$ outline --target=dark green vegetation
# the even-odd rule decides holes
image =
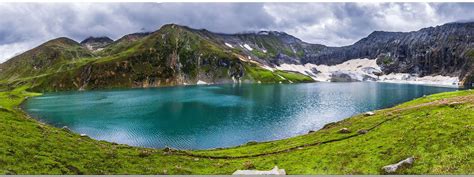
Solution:
[[[83,42],[84,47],[78,43],[66,38],[59,38],[48,42],[19,56],[13,58],[1,65],[0,80],[2,84],[13,87],[27,83],[31,85],[31,89],[37,91],[48,91],[109,88],[136,87],[152,87],[191,84],[195,84],[200,80],[210,83],[251,82],[277,82],[281,80],[288,82],[304,82],[313,81],[309,77],[296,73],[288,73],[284,71],[278,71],[279,75],[269,70],[264,71],[261,67],[248,59],[248,54],[238,50],[230,50],[226,46],[208,38],[195,30],[186,27],[175,25],[166,25],[154,33],[145,33],[131,34],[109,44],[107,38],[89,38]],[[261,72],[254,72],[248,68],[263,71]],[[272,73],[269,75],[259,76],[267,72]],[[92,50],[100,47],[105,47],[98,50]],[[257,80],[261,78],[265,80]]]
[[[396,172],[400,174],[473,174],[474,162],[472,158],[474,154],[474,91],[460,91],[438,94],[414,100],[392,108],[376,111],[374,116],[359,115],[327,126],[321,130],[309,134],[272,142],[252,143],[233,148],[195,151],[179,151],[167,149],[155,149],[139,148],[90,139],[62,129],[49,126],[30,118],[18,108],[20,104],[26,97],[38,95],[24,90],[29,87],[25,86],[9,91],[0,92],[0,174],[230,174],[238,169],[252,169],[269,170],[276,165],[286,170],[288,174],[380,174],[382,166],[398,162],[410,156],[415,156],[415,164]],[[337,133],[342,128],[347,128],[352,132],[347,134]],[[358,134],[357,130],[368,130],[367,134]]]
[[[452,23],[405,33],[376,31],[350,46],[338,47],[329,47],[318,44],[310,44],[283,32],[269,31],[235,34],[221,34],[172,24],[164,26],[152,33],[136,33],[127,35],[114,42],[105,37],[85,39],[81,44],[66,38],[55,39],[11,59],[0,65],[0,83],[12,87],[28,83],[32,85],[31,89],[37,91],[46,91],[132,87],[148,87],[195,84],[200,80],[209,83],[253,82],[277,82],[292,79],[288,78],[283,79],[279,76],[295,75],[299,78],[306,77],[301,74],[282,71],[278,74],[269,70],[263,71],[263,64],[270,67],[284,63],[295,64],[303,64],[307,63],[333,65],[357,58],[379,58],[378,62],[384,74],[395,73],[411,73],[419,76],[442,75],[459,77],[462,85],[470,86],[474,80],[472,53],[474,23]],[[304,82],[312,80],[307,76]],[[251,74],[265,74],[256,76]]]
[[[222,35],[204,35],[205,31],[198,31],[175,25],[167,25],[150,34],[128,37],[110,44],[100,51],[89,51],[76,42],[66,38],[58,38],[20,55],[0,65],[0,161],[0,174],[229,174],[238,169],[253,169],[268,170],[277,165],[289,174],[380,174],[382,166],[395,163],[410,156],[415,156],[415,165],[399,170],[398,174],[474,174],[474,91],[461,91],[434,95],[412,101],[392,108],[376,111],[376,115],[367,117],[361,115],[352,117],[310,134],[273,142],[253,143],[233,148],[199,151],[180,151],[139,148],[99,141],[77,135],[69,131],[48,126],[30,118],[18,108],[25,97],[38,95],[27,91],[45,91],[129,87],[147,87],[186,84],[193,84],[200,80],[216,83],[224,83],[239,79],[243,82],[302,82],[311,81],[307,76],[281,71],[271,72],[248,60],[248,56],[256,58],[260,63],[299,63],[300,58],[304,62],[323,63],[322,59],[334,57],[341,60],[323,62],[334,63],[357,57],[376,57],[381,53],[369,53],[379,46],[387,48],[386,53],[403,52],[419,56],[415,46],[430,48],[423,45],[408,44],[401,49],[376,44],[386,38],[388,34],[378,33],[354,45],[337,49],[318,45],[302,44],[287,36],[280,38],[245,35],[227,38]],[[422,50],[418,50],[432,55],[416,58],[415,62],[406,62],[414,58],[392,57],[393,61],[384,69],[389,71],[398,66],[392,63],[414,63],[422,66],[423,75],[452,71],[455,75],[461,73],[468,79],[465,83],[472,83],[472,59],[467,62],[464,50],[448,50],[452,42],[460,41],[458,46],[464,46],[462,42],[472,42],[472,38],[459,38],[465,33],[449,34],[441,32],[439,42],[447,49],[433,54]],[[251,52],[242,47],[227,47],[223,41],[246,40],[252,48]],[[448,29],[458,28],[472,35],[472,22],[465,26],[447,25]],[[343,127],[352,131],[348,134],[337,133]],[[409,33],[406,42],[417,36],[424,36]],[[409,71],[420,66],[409,65],[403,68]],[[389,40],[396,40],[398,33],[389,35]],[[361,129],[369,130],[366,134],[356,134]],[[448,60],[441,60],[440,55]]]

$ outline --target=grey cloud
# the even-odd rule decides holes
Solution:
[[[80,41],[89,36],[107,36],[116,39],[128,33],[157,30],[161,26],[168,23],[174,23],[189,26],[195,28],[204,28],[214,32],[231,33],[260,30],[271,30],[284,31],[308,42],[317,43],[334,46],[349,45],[366,36],[375,30],[394,31],[410,31],[454,21],[474,19],[474,3],[22,3],[10,4],[4,3],[0,5],[0,63],[16,54],[38,45],[53,38],[64,36]]]

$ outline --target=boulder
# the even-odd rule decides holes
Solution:
[[[368,133],[368,130],[362,129],[356,132],[359,134],[364,134]]]
[[[286,173],[284,169],[280,169],[276,166],[271,170],[266,171],[252,170],[237,170],[231,175],[286,175]]]
[[[309,129],[308,134],[316,132],[314,130],[310,130]]]
[[[399,162],[398,163],[389,165],[382,167],[382,170],[386,173],[393,173],[397,171],[399,169],[404,166],[408,166],[413,164],[414,162],[414,157],[410,157],[406,159]]]
[[[71,131],[68,126],[63,126],[61,129],[67,132],[71,132]]]
[[[343,128],[339,130],[339,133],[350,133],[351,131],[347,128]]]
[[[450,107],[454,107],[462,104],[461,102],[450,102],[452,103],[448,103],[449,108]]]
[[[330,76],[331,77],[330,81],[333,82],[357,82],[362,80],[360,79],[358,79],[354,74],[349,72],[335,71],[336,72],[332,72]]]
[[[335,122],[331,122],[326,124],[325,124],[322,129],[327,129],[332,127],[338,124]]]
[[[80,134],[81,137],[87,137],[87,134]]]
[[[369,112],[365,112],[364,115],[365,116],[371,116],[375,115],[375,113],[370,111]]]

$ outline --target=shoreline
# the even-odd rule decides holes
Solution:
[[[188,85],[181,85],[158,87],[134,88],[114,88],[110,90],[116,90],[139,89],[158,89],[162,88],[183,87],[198,87],[205,86],[228,85],[235,85],[248,84],[252,85],[273,84],[277,85],[286,84],[312,84],[310,83],[225,83],[227,84],[219,83],[213,83],[209,84],[203,85],[198,84]],[[30,115],[25,108],[25,103],[33,97],[43,96],[46,93],[38,93],[38,95],[33,96],[29,97],[25,97],[23,101],[17,106],[18,110],[27,117],[36,121],[41,124],[50,126],[56,128],[61,129],[61,127],[55,126],[46,122],[42,119],[38,117]],[[184,151],[204,151],[208,150],[229,149],[244,146],[250,142],[245,142],[239,145],[226,146],[202,149],[178,149]],[[285,140],[293,138],[300,136],[306,135],[308,133],[300,133],[302,134],[297,134],[287,137],[279,139],[272,139],[264,141],[257,141],[257,143],[266,143],[278,141]],[[380,83],[399,84],[422,85],[430,86],[435,87],[441,87],[439,86],[422,84],[410,83],[395,83],[391,82],[369,81],[361,81],[359,82],[372,83]],[[159,148],[155,147],[150,147],[138,146],[127,144],[123,144],[132,147],[141,148],[149,148],[159,150],[166,148],[166,147]],[[349,118],[365,113],[361,112],[348,117],[345,117],[333,123],[342,122]],[[92,139],[98,141],[105,141],[111,143],[115,143],[122,144],[121,143],[98,139],[90,137]],[[101,90],[82,90],[77,92],[90,91],[107,91],[110,89],[105,89]],[[317,81],[311,83],[316,83],[320,82],[325,83],[345,83],[343,82],[333,82]],[[321,130],[325,127],[323,126],[315,129],[309,131],[317,131]],[[83,133],[70,130],[73,133],[79,135]],[[382,110],[387,108],[380,108],[381,109],[369,110],[370,111],[377,111]],[[388,108],[395,107],[397,104],[387,107]],[[414,99],[422,98],[420,97],[412,98]],[[445,93],[444,91],[439,93]],[[71,91],[64,91],[67,92],[71,92]],[[73,93],[77,91],[72,91]]]
[[[453,170],[443,171],[436,171],[430,167],[435,157],[444,159],[452,157],[440,154],[436,150],[410,151],[409,153],[395,154],[381,158],[365,158],[372,156],[376,156],[388,151],[401,150],[411,147],[411,143],[420,143],[418,138],[434,134],[438,131],[447,131],[447,135],[462,131],[466,128],[465,124],[472,120],[473,91],[457,91],[440,93],[406,102],[387,108],[374,110],[375,115],[367,116],[360,114],[349,117],[316,131],[310,133],[273,141],[248,144],[226,148],[199,150],[185,150],[146,148],[97,140],[42,123],[16,108],[28,98],[32,97],[36,94],[21,90],[3,92],[3,96],[8,99],[9,95],[15,95],[13,101],[3,100],[0,105],[12,110],[11,112],[0,112],[3,120],[16,122],[13,124],[4,124],[3,139],[4,148],[13,149],[18,155],[13,154],[5,164],[3,173],[20,174],[208,174],[232,174],[235,170],[242,169],[242,163],[248,161],[262,169],[270,168],[276,165],[287,170],[289,174],[348,174],[353,170],[360,170],[359,174],[379,174],[382,166],[396,162],[408,155],[419,157],[416,167],[403,170],[398,174],[419,174],[423,173],[450,174],[466,173],[470,171],[469,166]],[[469,145],[469,141],[458,145],[447,142],[444,136],[422,142],[420,147],[428,148],[422,143],[426,142],[429,148],[432,144],[449,147],[447,149],[450,153],[458,152],[458,147]],[[413,125],[431,126],[438,123],[442,119],[446,125],[457,126],[461,120],[465,123],[455,129],[442,129],[435,127],[428,129],[413,129]],[[43,162],[53,162],[57,159],[67,159],[79,157],[83,157],[76,160],[71,164],[61,161],[58,167],[52,168]],[[352,158],[346,171],[341,171],[338,164],[347,162],[347,157]],[[393,144],[386,141],[400,141],[391,137],[407,136],[402,144]],[[41,154],[42,160],[31,161],[31,157],[20,155],[25,153],[35,156]],[[421,111],[433,111],[432,109],[440,110],[437,114],[417,114]],[[404,134],[399,127],[408,127],[414,134]],[[343,128],[348,128],[352,133],[342,134],[338,131]],[[363,134],[359,134],[358,130],[371,128],[376,127]],[[352,149],[358,149],[356,153],[365,155],[354,157]],[[380,135],[388,134],[385,141],[380,141]],[[320,163],[317,169],[311,168],[315,163]],[[461,159],[457,162],[464,164],[469,161]],[[433,163],[435,165],[450,166],[443,163]],[[28,136],[23,136],[24,130],[28,130]],[[332,160],[321,163],[318,159]],[[323,168],[330,170],[325,172],[319,170]],[[464,157],[469,151],[458,156]],[[66,167],[66,171],[57,171]],[[118,164],[129,164],[124,167]],[[365,165],[362,169],[359,165]],[[456,117],[450,116],[455,113]],[[10,132],[8,127],[12,128]],[[349,146],[354,148],[345,148]]]

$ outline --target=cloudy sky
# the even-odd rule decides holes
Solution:
[[[457,21],[472,21],[474,17],[474,3],[310,3],[105,3],[99,4],[95,3],[17,3],[9,4],[0,2],[0,64],[15,55],[32,48],[50,39],[63,36],[69,37],[79,42],[89,36],[107,36],[115,40],[128,33],[157,30],[162,24],[174,23],[189,26],[195,28],[205,28],[213,32],[231,33],[262,30],[274,30],[286,32],[308,42],[334,46],[349,45],[366,36],[375,30],[394,31],[411,31],[426,27]]]

